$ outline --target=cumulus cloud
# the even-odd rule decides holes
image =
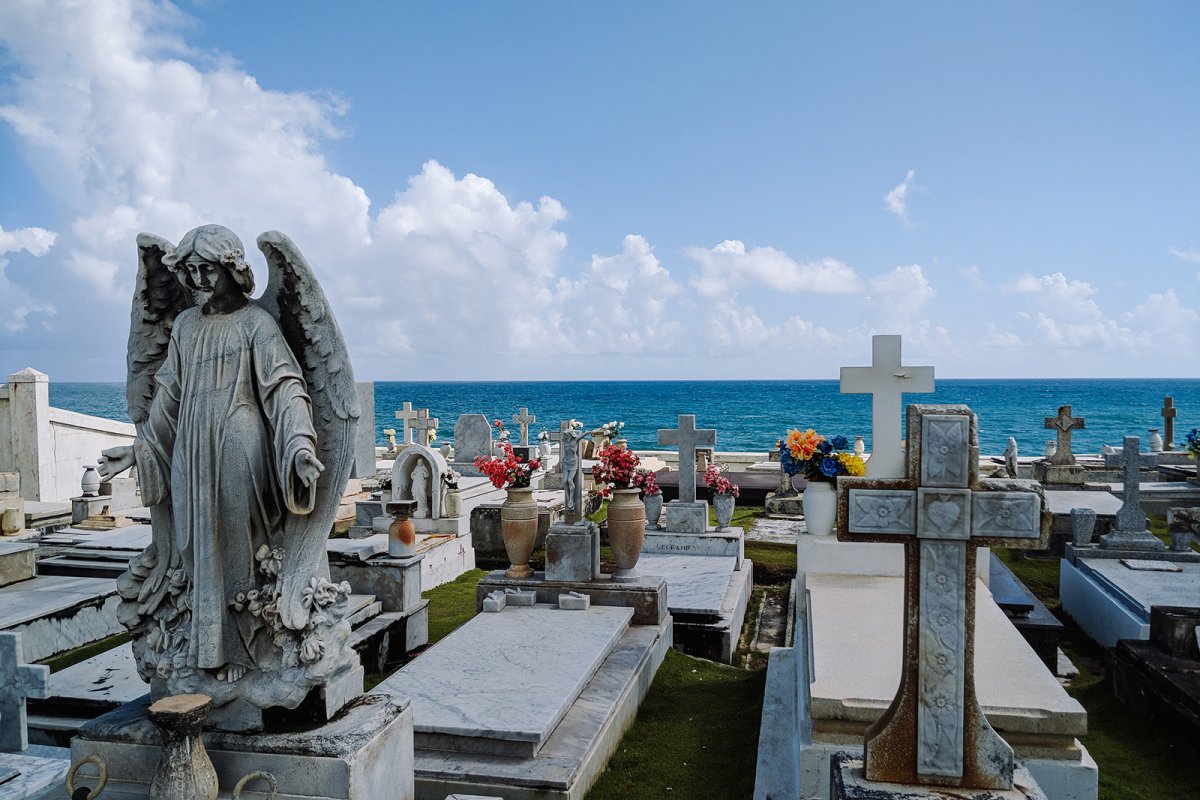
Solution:
[[[48,317],[56,313],[54,306],[36,300],[23,288],[9,280],[6,270],[10,262],[5,256],[11,253],[24,252],[34,257],[44,256],[51,248],[57,239],[57,233],[38,227],[21,228],[9,231],[0,226],[0,293],[5,299],[4,313],[0,317],[0,326],[12,334],[28,328],[28,321],[31,314],[40,313]]]
[[[1181,248],[1171,247],[1169,251],[1171,255],[1185,262],[1200,264],[1200,251],[1194,247],[1190,247],[1185,249]]]
[[[913,182],[915,177],[915,170],[908,170],[903,181],[888,192],[884,197],[885,204],[888,211],[896,216],[906,227],[910,227],[907,205],[910,193],[915,189]]]
[[[706,297],[720,297],[746,284],[760,285],[782,292],[853,293],[861,290],[862,282],[851,267],[833,258],[824,258],[807,262],[798,262],[783,252],[771,247],[756,247],[748,250],[743,242],[738,240],[726,240],[711,248],[691,247],[685,249],[685,254],[701,265],[701,274],[692,282],[696,289]]]

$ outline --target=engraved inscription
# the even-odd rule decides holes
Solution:
[[[968,453],[967,443],[969,426],[968,419],[962,416],[929,414],[922,417],[922,436],[920,473],[921,485],[961,488],[967,487],[968,471],[967,457]]]
[[[944,539],[967,539],[970,534],[970,502],[971,492],[967,489],[930,489],[920,488],[918,492],[918,510],[917,535],[921,538]]]
[[[988,536],[1036,539],[1040,537],[1040,499],[1035,493],[988,493],[984,492],[973,495],[972,534],[976,536]]]
[[[902,490],[861,490],[851,489],[849,493],[849,519],[848,526],[851,532],[862,533],[909,535],[915,534],[915,505],[913,492]]]
[[[965,665],[963,655],[966,643],[966,561],[968,549],[965,542],[923,540],[921,545],[919,613],[920,617],[918,675],[917,740],[918,771],[921,775],[959,778],[963,775]]]

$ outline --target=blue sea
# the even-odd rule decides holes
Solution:
[[[452,439],[455,420],[462,413],[483,413],[490,419],[500,418],[516,432],[510,418],[523,406],[539,419],[530,432],[557,429],[559,420],[578,418],[590,428],[612,420],[624,421],[628,444],[637,450],[657,447],[656,429],[676,426],[678,413],[696,414],[698,427],[716,428],[718,450],[766,451],[790,428],[813,428],[825,435],[863,436],[870,450],[870,398],[866,395],[841,395],[836,380],[818,381],[451,382],[376,382],[375,387],[375,423],[377,443],[384,443],[383,428],[401,428],[393,414],[406,400],[441,420],[439,439]],[[1053,433],[1043,428],[1043,418],[1055,415],[1060,405],[1071,404],[1074,415],[1085,417],[1087,427],[1074,433],[1073,450],[1096,453],[1103,444],[1119,445],[1124,435],[1140,435],[1145,449],[1150,428],[1162,428],[1161,409],[1164,396],[1171,395],[1178,410],[1175,425],[1177,443],[1190,428],[1200,427],[1200,379],[938,380],[936,393],[906,395],[905,402],[967,404],[978,414],[981,451],[990,454],[1001,454],[1010,435],[1016,437],[1022,456],[1040,455]],[[127,422],[123,383],[50,383],[52,406]]]

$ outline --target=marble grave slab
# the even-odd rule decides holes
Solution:
[[[647,575],[664,576],[667,581],[668,607],[673,614],[719,615],[729,586],[731,577],[737,566],[737,559],[732,557],[643,553],[638,563],[638,572]]]

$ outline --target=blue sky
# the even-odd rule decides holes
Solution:
[[[1200,10],[1196,3],[421,3],[157,2],[114,0],[101,4],[21,2],[0,4],[0,287],[8,314],[0,323],[0,370],[33,366],[60,380],[122,380],[137,232],[147,230],[174,240],[203,221],[227,223],[248,243],[268,227],[287,232],[313,261],[341,321],[359,379],[835,378],[838,365],[868,363],[871,333],[902,333],[908,363],[934,364],[942,377],[1196,376],[1200,363]]]

